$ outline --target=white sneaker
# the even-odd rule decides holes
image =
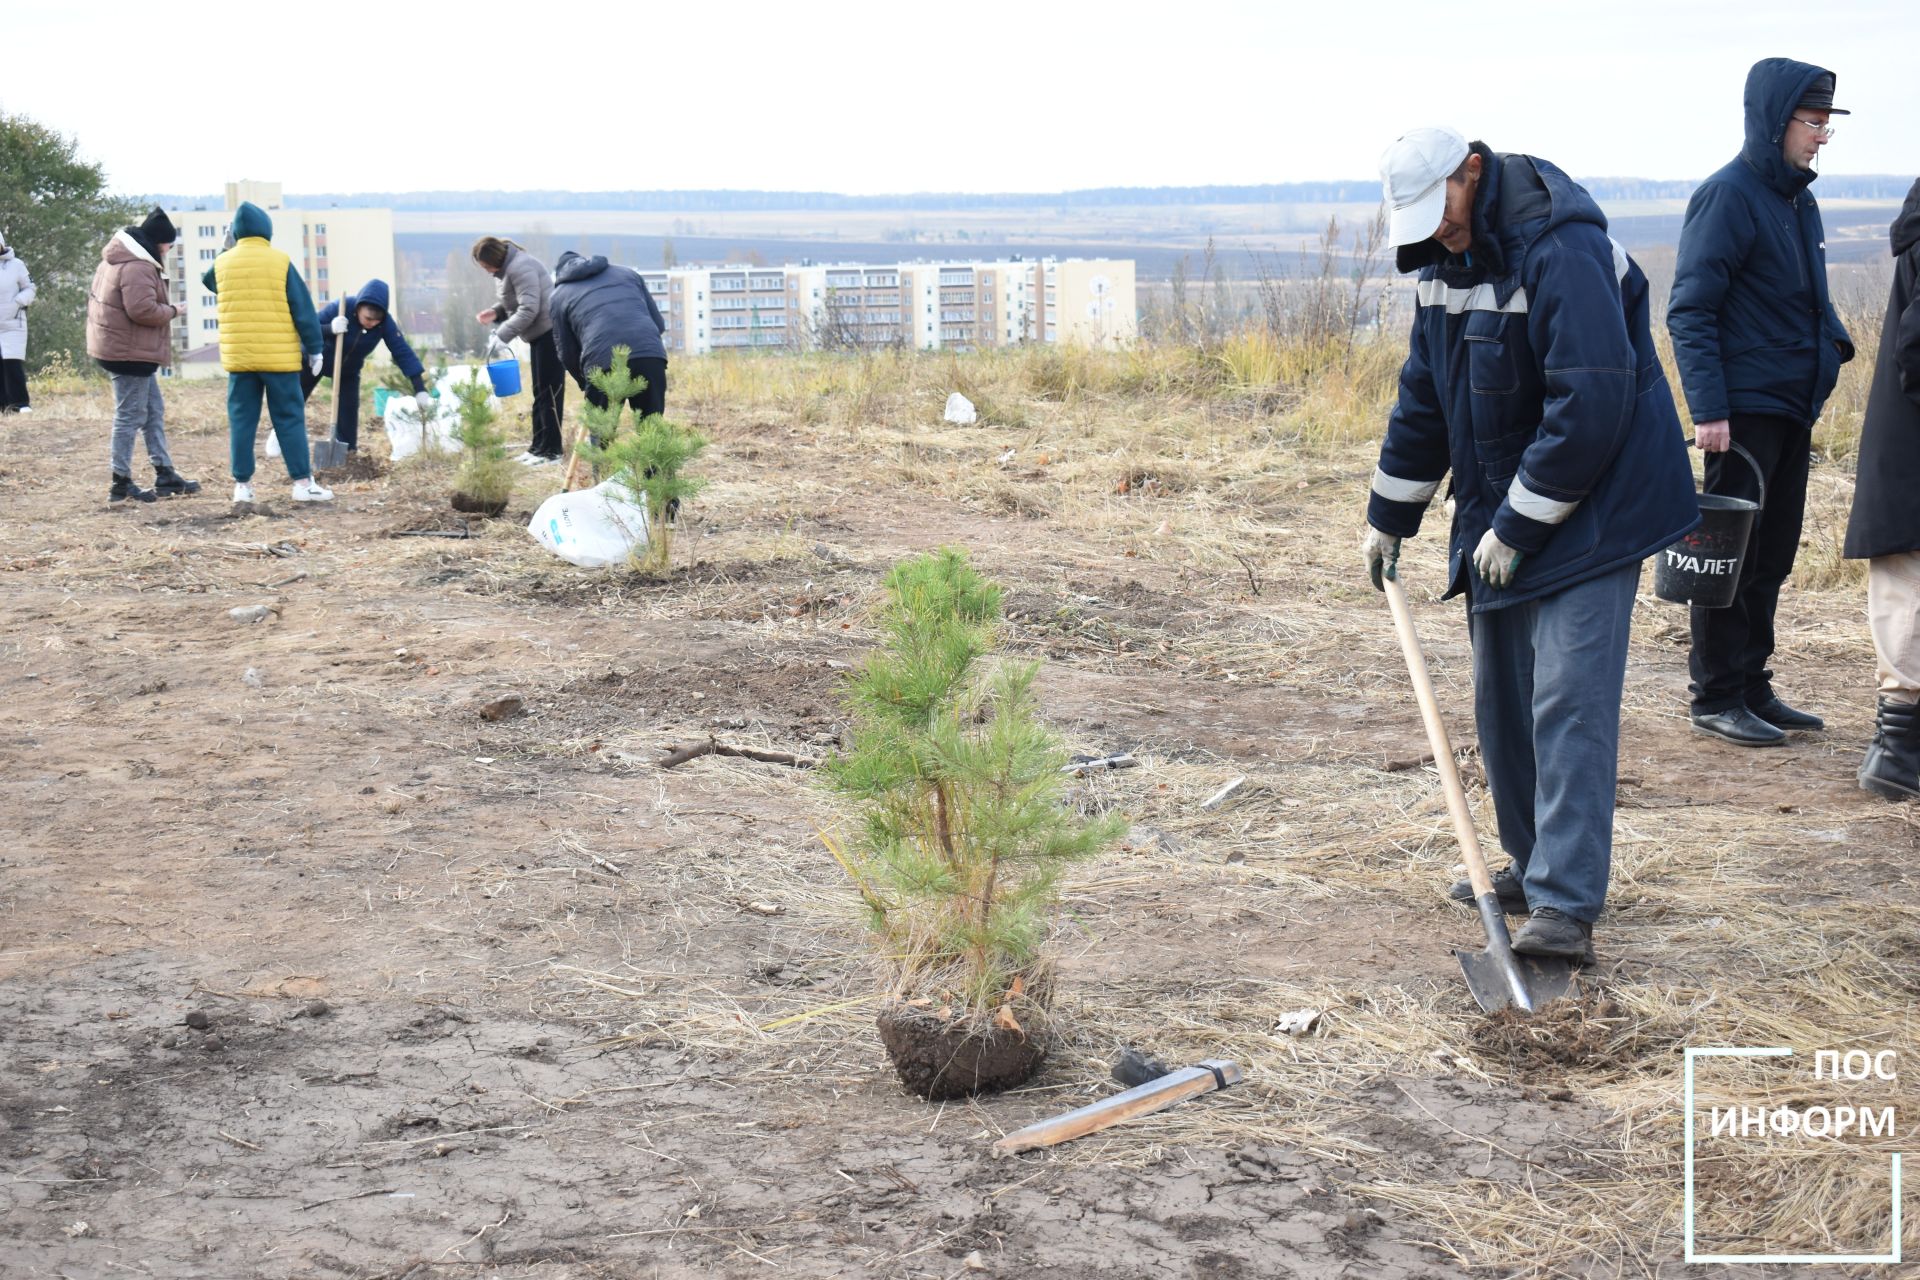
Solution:
[[[526,452],[516,457],[515,462],[523,466],[533,466],[538,464],[539,460],[538,456],[530,452]]]
[[[533,467],[543,467],[557,465],[560,460],[558,457],[552,457],[536,456],[529,465]]]
[[[245,482],[240,482],[235,484],[232,501],[236,504],[246,503],[251,505],[255,500],[254,493],[250,484]]]
[[[334,500],[333,492],[323,487],[311,478],[294,481],[290,497],[297,502],[322,502]]]
[[[23,416],[30,416],[33,411],[30,405],[22,405],[17,408],[16,412]]]

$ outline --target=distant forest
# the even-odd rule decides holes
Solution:
[[[391,208],[397,211],[602,210],[678,213],[806,210],[829,211],[928,211],[1098,208],[1104,206],[1177,206],[1228,204],[1371,203],[1380,197],[1379,181],[1366,180],[1168,187],[1111,187],[1052,193],[922,193],[883,195],[849,195],[823,192],[702,190],[598,192],[551,191],[458,191],[286,194],[286,205],[296,208],[357,207]],[[1598,200],[1679,199],[1689,196],[1695,181],[1602,177],[1579,179]],[[1823,198],[1900,199],[1911,188],[1913,178],[1888,175],[1822,175],[1816,193]],[[145,197],[168,208],[218,208],[225,202],[222,195],[191,196],[161,193]]]

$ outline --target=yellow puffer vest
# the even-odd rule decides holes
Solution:
[[[222,367],[228,372],[297,372],[303,365],[301,342],[292,318],[287,290],[290,258],[272,247],[269,241],[258,236],[241,239],[214,261]]]

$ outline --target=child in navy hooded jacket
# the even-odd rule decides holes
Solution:
[[[318,311],[317,319],[325,336],[322,367],[318,373],[302,372],[302,397],[309,398],[322,376],[335,378],[338,436],[350,451],[357,449],[357,416],[361,370],[368,355],[383,342],[397,367],[411,381],[415,396],[424,412],[432,401],[427,391],[423,364],[390,314],[390,288],[383,280],[372,279],[359,291]],[[344,370],[334,369],[335,350],[344,334]]]

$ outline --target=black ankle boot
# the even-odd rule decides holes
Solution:
[[[137,486],[129,476],[114,473],[108,501],[118,503],[131,499],[135,501],[150,503],[156,501],[156,494],[151,490],[144,490]]]
[[[171,467],[155,466],[156,479],[153,492],[162,497],[190,495],[199,492],[201,485],[184,477]]]
[[[1896,802],[1920,796],[1920,705],[1881,698],[1877,710],[1877,730],[1858,773],[1858,783],[1862,789]]]

